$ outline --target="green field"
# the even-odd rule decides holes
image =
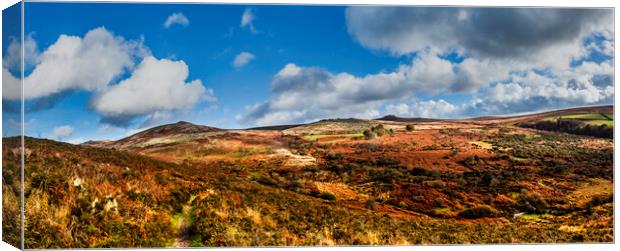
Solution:
[[[361,133],[348,133],[344,134],[315,134],[303,136],[304,140],[311,141],[316,141],[322,138],[329,137],[346,137],[344,138],[351,137],[363,137],[363,134]]]
[[[602,125],[613,126],[614,124],[613,118],[614,118],[613,113],[587,113],[583,114],[574,114],[554,116],[545,117],[543,120],[549,120],[554,121],[558,119],[572,119],[579,120],[587,124],[594,125]]]

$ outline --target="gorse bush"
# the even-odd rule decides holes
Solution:
[[[534,192],[530,193],[523,193],[519,195],[517,200],[519,205],[522,210],[531,213],[546,213],[549,206],[547,202],[541,194]]]
[[[377,137],[377,134],[371,130],[369,129],[365,129],[367,130],[364,130],[363,134],[365,139],[368,140],[373,139]]]
[[[381,123],[377,125],[363,131],[364,138],[367,140],[373,139],[377,137],[382,137],[387,134],[389,135],[393,135],[395,130],[391,129],[385,129],[385,128]]]
[[[494,217],[498,215],[498,211],[494,208],[490,206],[486,205],[481,205],[470,208],[468,208],[458,213],[458,216],[462,218],[470,219],[474,219],[486,217]]]
[[[331,193],[320,193],[318,197],[326,200],[335,201],[337,199],[335,195]]]

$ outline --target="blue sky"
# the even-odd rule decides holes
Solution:
[[[424,8],[393,8],[375,7],[234,5],[25,3],[26,65],[26,135],[72,142],[102,139],[117,139],[151,126],[181,120],[224,128],[245,128],[254,126],[309,122],[324,118],[345,117],[375,118],[388,114],[410,117],[465,117],[487,115],[503,115],[582,105],[610,104],[613,99],[612,66],[613,45],[612,12],[608,10],[547,10]],[[19,100],[3,85],[3,135],[14,134],[9,124],[14,116],[8,109]],[[4,68],[17,77],[18,70],[9,63],[11,33],[3,33],[3,81],[6,85]],[[551,17],[543,23],[519,24],[531,28],[525,31],[512,24],[516,20],[531,20],[523,17],[540,15],[538,10]],[[506,37],[517,36],[504,41],[494,35],[508,30]]]

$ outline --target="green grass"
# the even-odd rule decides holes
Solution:
[[[565,119],[572,119],[579,120],[591,125],[602,125],[613,126],[614,122],[613,121],[614,116],[613,113],[588,113],[584,114],[573,114],[565,115],[551,116],[543,118],[543,120],[554,121],[560,118]]]
[[[526,158],[516,157],[512,156],[510,157],[512,161],[524,164],[529,163],[529,160]]]
[[[521,217],[527,221],[534,222],[548,222],[548,219],[552,217],[551,215],[547,214],[525,214]]]
[[[322,138],[327,137],[361,137],[364,135],[361,133],[350,133],[346,134],[315,134],[311,135],[303,136],[303,139],[307,141],[316,141]]]
[[[239,158],[245,157],[257,154],[271,154],[273,153],[273,149],[269,147],[251,147],[247,148],[241,148],[236,151],[235,151],[225,154],[232,157]]]
[[[584,122],[587,124],[593,125],[597,126],[602,125],[612,126],[614,125],[614,121],[612,120],[589,120]]]
[[[177,213],[176,215],[175,213],[171,219],[171,221],[173,229],[179,229],[182,220],[184,216],[182,213]]]
[[[472,141],[474,142],[469,142],[473,145],[480,148],[485,149],[492,149],[493,147],[493,145],[487,142],[479,141]]]

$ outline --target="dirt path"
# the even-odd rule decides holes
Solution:
[[[188,247],[190,246],[189,225],[189,214],[191,207],[190,205],[184,205],[183,208],[181,217],[180,221],[178,225],[177,233],[177,237],[175,238],[174,247]]]

